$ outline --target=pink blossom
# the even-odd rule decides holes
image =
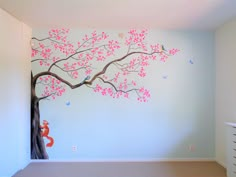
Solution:
[[[71,71],[72,76],[74,79],[78,78],[78,72],[77,71],[73,71],[72,73]]]
[[[82,47],[81,46],[81,43],[79,41],[77,44],[78,48]]]
[[[105,39],[109,37],[105,32],[102,32],[102,38]]]
[[[40,77],[41,84],[42,82],[44,86],[45,84],[44,90],[42,94],[42,96],[47,96],[52,95],[51,97],[53,98],[54,95],[54,99],[56,98],[55,95],[57,96],[61,96],[65,91],[65,88],[60,85],[61,83],[62,82],[53,77],[49,75],[48,76],[44,76]],[[48,85],[50,86],[47,86]]]
[[[107,92],[111,97],[113,94],[113,90],[110,88],[109,89],[108,87]]]
[[[101,92],[99,91],[103,90],[101,86],[97,84],[95,88],[94,87],[94,92]]]
[[[118,72],[119,73],[115,74],[114,82],[117,83],[120,73]]]
[[[129,98],[129,93],[128,92],[124,94],[125,99],[126,98]]]
[[[98,55],[102,55],[103,54],[103,50],[102,49],[98,51]]]
[[[149,91],[145,89],[143,95],[148,98],[150,97],[150,95]]]
[[[105,57],[100,55],[100,56],[97,57],[97,61],[104,61]]]
[[[141,66],[148,66],[150,64],[146,61],[142,61],[141,64]]]
[[[142,87],[139,89],[139,93],[143,93],[145,89]]]
[[[129,71],[125,70],[123,72],[123,76],[127,76],[129,73]]]
[[[137,85],[135,81],[132,81],[132,85],[135,86]]]
[[[39,43],[39,47],[42,49],[44,49],[45,45],[44,47],[44,44]]]
[[[136,63],[136,59],[135,58],[131,60],[129,64],[129,68],[134,69],[134,67]]]
[[[95,30],[92,34],[93,37],[97,35]]]
[[[38,53],[38,51],[34,49],[32,49],[31,52],[31,57],[33,57],[37,55]]]
[[[166,55],[162,55],[160,59],[160,61],[165,62],[166,62],[167,57],[168,58]]]
[[[141,67],[140,72],[137,74],[141,77],[145,77],[146,75],[146,74],[143,67]]]
[[[160,49],[161,45],[157,44],[156,45],[152,45],[150,46],[154,53],[155,52],[160,52]]]
[[[93,71],[89,68],[87,69],[86,69],[85,73],[86,75],[90,75],[92,72]]]
[[[175,55],[178,51],[179,53],[179,50],[174,48],[170,50],[169,49],[169,54],[171,55]]]
[[[101,93],[102,93],[103,97],[104,96],[107,94],[107,90],[108,89],[104,88]]]
[[[124,84],[120,83],[118,88],[121,90],[122,90],[123,86],[123,85]]]
[[[151,55],[150,57],[152,60],[156,60],[157,59],[156,55]]]

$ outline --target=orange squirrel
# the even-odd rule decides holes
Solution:
[[[46,144],[46,147],[52,147],[54,143],[54,139],[52,137],[48,136],[49,132],[49,126],[47,125],[49,125],[48,121],[44,120],[43,121],[43,125],[40,126],[40,127],[42,131],[41,132],[41,136],[47,138],[49,141],[50,142]]]

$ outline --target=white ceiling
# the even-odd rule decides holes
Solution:
[[[57,27],[82,28],[140,28],[176,29],[195,30],[212,30],[216,28],[236,16],[236,0],[0,0],[0,7],[33,28]]]

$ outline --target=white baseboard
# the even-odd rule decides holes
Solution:
[[[67,159],[59,160],[61,159],[54,160],[56,159],[42,160],[31,160],[31,162],[66,162],[204,162],[210,162],[215,161],[215,158],[156,158],[150,159],[151,158],[147,159]]]
[[[216,162],[222,166],[222,167],[226,168],[226,164],[216,160]]]

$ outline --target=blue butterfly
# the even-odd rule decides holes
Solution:
[[[68,106],[70,106],[71,102],[70,104],[70,101],[67,101],[66,104]]]
[[[190,64],[194,64],[194,63],[190,58],[189,62]]]
[[[167,79],[168,77],[169,76],[165,75],[161,77],[164,79]]]

